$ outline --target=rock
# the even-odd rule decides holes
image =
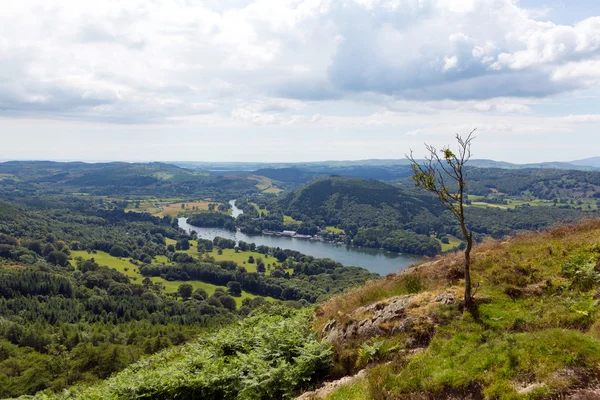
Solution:
[[[341,319],[348,322],[342,323],[332,320],[328,321],[322,331],[322,336],[327,342],[340,344],[348,340],[364,342],[373,337],[393,335],[403,333],[410,333],[414,330],[418,330],[412,339],[407,339],[407,345],[420,345],[423,341],[422,330],[431,331],[434,324],[432,319],[425,313],[410,313],[416,315],[408,315],[410,311],[421,306],[419,295],[406,295],[395,297],[356,309],[355,311]],[[439,296],[439,302],[450,304],[455,301],[454,296],[449,293]]]
[[[455,304],[456,300],[454,294],[450,293],[445,293],[437,296],[433,301],[441,303],[445,305]]]
[[[524,395],[529,394],[535,390],[536,389],[546,386],[544,383],[532,383],[530,384],[517,389],[517,393],[522,394]]]

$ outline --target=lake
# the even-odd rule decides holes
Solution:
[[[186,218],[178,218],[179,227],[190,233],[194,229],[200,238],[213,240],[216,236],[255,244],[294,250],[318,258],[329,258],[341,263],[346,266],[359,266],[381,275],[385,275],[405,269],[410,265],[423,259],[422,257],[395,253],[377,249],[359,248],[305,239],[291,238],[268,235],[248,235],[239,231],[233,232],[220,228],[205,228],[189,225]],[[231,200],[232,216],[236,217],[243,212],[235,206],[235,202]]]

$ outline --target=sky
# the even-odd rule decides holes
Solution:
[[[440,146],[453,144],[455,134],[466,135],[477,127],[472,156],[520,163],[579,159],[600,155],[600,1],[594,0],[122,0],[84,1],[79,0],[0,0],[0,160],[19,159],[157,161],[254,161],[277,162],[403,158],[412,148],[417,156],[424,155],[424,142]]]

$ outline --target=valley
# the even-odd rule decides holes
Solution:
[[[190,390],[219,398],[236,398],[238,392],[253,393],[251,398],[290,397],[315,386],[320,375],[333,379],[358,372],[359,367],[381,365],[372,370],[390,374],[389,362],[399,363],[393,373],[415,380],[410,368],[404,369],[413,348],[443,342],[448,328],[472,334],[474,327],[458,320],[457,303],[460,273],[446,277],[436,266],[454,263],[464,245],[458,226],[431,195],[414,190],[401,165],[390,169],[355,166],[335,170],[348,175],[268,169],[263,180],[257,171],[228,173],[192,170],[161,164],[72,164],[27,162],[0,164],[0,303],[0,396],[9,397],[39,394],[51,398],[100,398],[112,390],[117,398],[129,398],[131,389],[158,397]],[[571,272],[558,272],[537,259],[528,261],[530,268],[517,274],[501,272],[493,261],[518,252],[528,258],[530,232],[596,218],[599,172],[477,169],[469,170],[470,183],[466,208],[477,246],[475,276],[484,285],[477,297],[491,298],[492,306],[481,305],[480,312],[493,340],[504,342],[502,331],[524,323],[528,330],[562,327],[588,347],[587,331],[596,321],[588,299],[594,286],[574,287]],[[360,307],[406,295],[415,302],[414,328],[390,336],[387,322],[377,328],[377,337],[360,337],[332,345],[324,325],[363,318]],[[556,308],[566,315],[547,323],[532,315],[517,323],[505,296],[519,302],[529,297],[527,285],[537,285],[546,274],[552,275],[552,285],[565,286]],[[555,262],[580,254],[592,255],[595,224],[581,225],[581,248],[574,249],[541,234],[534,247],[545,241],[562,254]],[[329,398],[381,398],[369,374],[330,393]],[[245,375],[260,382],[265,391],[233,376],[233,365],[246,365]],[[278,340],[273,331],[303,326],[287,345]],[[231,347],[236,349],[232,364],[207,364],[204,360],[231,356]],[[282,346],[276,354],[289,354],[287,361],[264,353],[265,346]],[[568,386],[548,381],[543,374],[537,378],[554,392]],[[535,350],[526,335],[515,339],[516,347]],[[455,301],[439,309],[432,299],[452,295]],[[406,388],[391,379],[381,386],[400,393]],[[586,348],[568,347],[564,350],[587,357]],[[539,358],[561,369],[566,360]],[[437,395],[443,382],[421,390]],[[271,384],[261,381],[266,374],[280,377]],[[499,243],[509,243],[511,253],[503,253]],[[534,304],[526,300],[519,307],[529,310]],[[470,371],[469,376],[479,383],[482,376]],[[201,365],[202,375],[188,372]],[[596,277],[582,264],[586,272],[593,283]],[[442,363],[434,352],[430,363]],[[439,366],[431,374],[448,373]],[[466,344],[474,351],[482,351],[473,343]],[[228,384],[214,384],[216,376]],[[589,318],[582,323],[574,314]],[[487,249],[498,256],[485,256]]]
[[[136,0],[130,1],[0,0],[0,400],[600,400],[600,1],[546,0]]]

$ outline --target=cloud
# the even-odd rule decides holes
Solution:
[[[172,0],[143,0],[90,2],[71,0],[22,0],[0,4],[0,116],[62,118],[125,123],[157,123],[213,113],[253,124],[282,124],[311,120],[315,104],[366,105],[393,108],[380,102],[399,103],[412,112],[431,112],[453,108],[475,112],[515,114],[531,112],[525,101],[597,86],[600,79],[600,17],[590,17],[570,27],[540,20],[546,14],[521,8],[517,2],[509,0],[255,0],[181,2]],[[263,110],[248,104],[262,104]]]
[[[581,123],[596,123],[600,122],[600,114],[584,114],[582,115],[570,115],[563,117],[563,120],[568,122]]]
[[[335,14],[343,39],[329,69],[329,76],[338,89],[357,92],[372,91],[412,100],[443,99],[465,100],[504,97],[543,97],[590,86],[585,77],[587,71],[567,72],[584,68],[580,65],[600,56],[600,17],[586,19],[574,26],[562,26],[532,19],[528,13],[509,0],[454,1],[446,0],[435,1],[403,2],[403,6],[390,9],[388,0],[372,0],[367,8],[359,2],[345,2]],[[560,72],[568,62],[575,65],[566,72]]]

